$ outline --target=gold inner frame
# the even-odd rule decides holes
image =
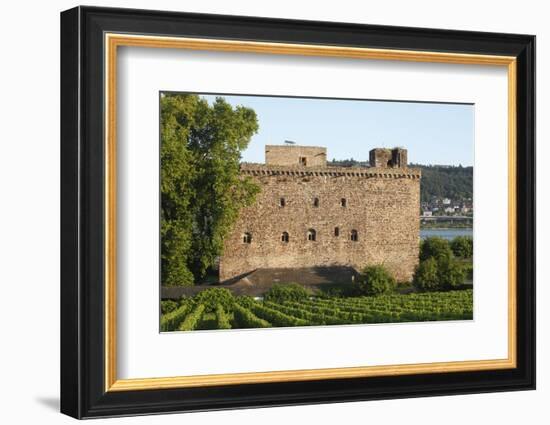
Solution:
[[[502,56],[433,52],[294,44],[135,35],[105,33],[105,41],[105,170],[105,377],[105,391],[123,391],[278,382],[364,377],[491,370],[515,368],[517,364],[516,347],[516,254],[517,250],[516,217],[516,58],[512,56]],[[119,46],[239,52],[270,54],[314,56],[460,64],[505,66],[508,73],[508,357],[504,359],[370,366],[261,372],[126,379],[117,379],[116,366],[117,359],[116,344],[116,232],[116,150],[117,50]]]

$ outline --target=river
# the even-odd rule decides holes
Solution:
[[[451,240],[457,236],[468,236],[473,237],[473,228],[453,228],[445,229],[420,229],[420,238],[425,239],[428,237],[436,236],[440,237],[444,239]]]

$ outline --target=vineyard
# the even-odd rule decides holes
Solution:
[[[300,299],[272,300],[257,300],[247,296],[234,296],[225,289],[218,288],[205,291],[191,298],[184,298],[179,301],[162,301],[161,331],[177,331],[256,328],[307,326],[411,322],[451,320],[471,320],[473,316],[473,293],[471,289],[454,291],[354,297],[341,298],[335,297],[308,297]]]

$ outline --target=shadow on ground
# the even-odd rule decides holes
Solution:
[[[60,401],[58,397],[44,397],[40,396],[35,398],[35,401],[40,404],[52,410],[59,412],[60,408]]]

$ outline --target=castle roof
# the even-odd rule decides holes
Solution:
[[[240,169],[241,174],[258,176],[265,175],[281,175],[304,176],[331,176],[335,177],[342,176],[371,178],[375,177],[382,178],[404,178],[421,179],[421,170],[417,168],[401,167],[392,168],[372,167],[339,167],[335,166],[309,167],[274,165],[270,165],[254,163],[241,163]]]

